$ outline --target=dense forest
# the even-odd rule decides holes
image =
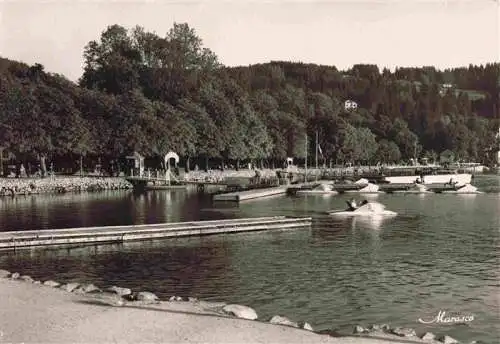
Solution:
[[[182,157],[183,165],[213,161],[238,163],[256,161],[281,165],[287,157],[304,158],[307,136],[309,156],[314,157],[316,133],[321,148],[320,163],[390,163],[425,157],[435,160],[476,161],[492,165],[499,147],[497,134],[499,125],[500,64],[496,63],[440,71],[432,67],[381,70],[375,65],[358,64],[343,72],[331,66],[279,61],[243,67],[227,67],[220,64],[217,57],[187,24],[176,23],[164,37],[137,27],[131,30],[117,25],[109,26],[98,40],[89,42],[84,48],[84,72],[77,85],[61,75],[46,72],[41,64],[30,65],[0,58],[0,144],[5,154],[19,161],[34,159],[56,161],[60,164],[101,159],[108,162],[138,152],[159,162],[166,152],[175,151]],[[356,102],[357,108],[345,108],[346,101]]]

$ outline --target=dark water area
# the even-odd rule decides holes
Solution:
[[[116,285],[154,292],[164,298],[177,295],[245,304],[255,308],[262,320],[278,314],[310,322],[316,329],[335,328],[350,334],[353,324],[385,323],[448,335],[463,341],[480,340],[486,343],[500,343],[500,254],[499,216],[500,202],[500,178],[496,176],[478,176],[475,180],[476,186],[488,193],[472,195],[446,194],[382,194],[362,196],[384,204],[389,209],[397,212],[398,216],[385,219],[337,219],[324,215],[325,210],[344,209],[347,196],[314,195],[290,197],[280,196],[245,202],[237,206],[217,206],[212,204],[209,197],[188,191],[161,191],[138,194],[130,192],[110,192],[53,196],[37,196],[0,199],[0,227],[1,231],[185,221],[278,215],[313,216],[313,228],[263,233],[250,233],[174,239],[65,249],[49,249],[14,252],[0,252],[0,268],[31,275],[37,279],[54,279],[58,281],[92,282],[100,286]],[[465,324],[420,324],[418,318],[431,319],[440,311],[474,316],[474,320]]]

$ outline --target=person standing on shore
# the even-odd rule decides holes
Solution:
[[[26,170],[23,164],[21,162],[20,168],[20,172],[19,176],[22,178],[26,178],[27,177]]]

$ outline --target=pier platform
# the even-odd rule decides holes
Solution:
[[[65,229],[45,230],[0,232],[0,250],[14,250],[38,247],[45,247],[54,245],[61,246],[81,246],[91,244],[120,243],[127,241],[136,241],[188,236],[196,236],[239,232],[275,230],[301,228],[310,227],[312,223],[312,217],[293,218],[295,217],[275,216],[277,217],[267,217],[221,220],[189,222],[122,226],[88,227]]]
[[[287,190],[287,186],[282,186],[278,187],[266,188],[248,190],[235,192],[218,194],[213,196],[213,201],[238,202],[253,199],[266,197],[270,196],[286,194]]]
[[[383,184],[379,184],[379,191],[387,193],[402,192],[418,191],[414,183],[381,183]]]

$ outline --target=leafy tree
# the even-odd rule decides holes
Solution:
[[[401,160],[401,155],[398,145],[392,141],[389,141],[383,138],[378,144],[377,151],[375,155],[376,159],[377,159],[381,162],[386,163],[396,163]]]
[[[41,64],[29,65],[0,58],[0,145],[20,159],[39,158],[42,169],[46,169],[46,158],[73,159],[77,156],[103,156],[113,160],[137,151],[149,157],[162,157],[169,149],[178,152],[184,160],[203,158],[233,159],[237,161],[269,159],[282,162],[287,157],[305,158],[307,137],[308,143],[307,155],[314,157],[316,132],[325,159],[366,163],[435,156],[443,152],[460,160],[477,160],[491,165],[496,163],[498,122],[500,65],[496,63],[438,71],[434,67],[414,68],[397,68],[394,73],[386,69],[379,71],[375,65],[358,64],[348,71],[339,71],[335,67],[279,61],[243,67],[223,67],[215,54],[204,46],[196,31],[187,24],[175,23],[164,37],[138,26],[130,30],[118,25],[108,26],[97,39],[88,43],[84,49],[84,72],[78,86],[59,75],[47,72]],[[344,110],[345,100],[354,100],[359,104],[357,109]]]

